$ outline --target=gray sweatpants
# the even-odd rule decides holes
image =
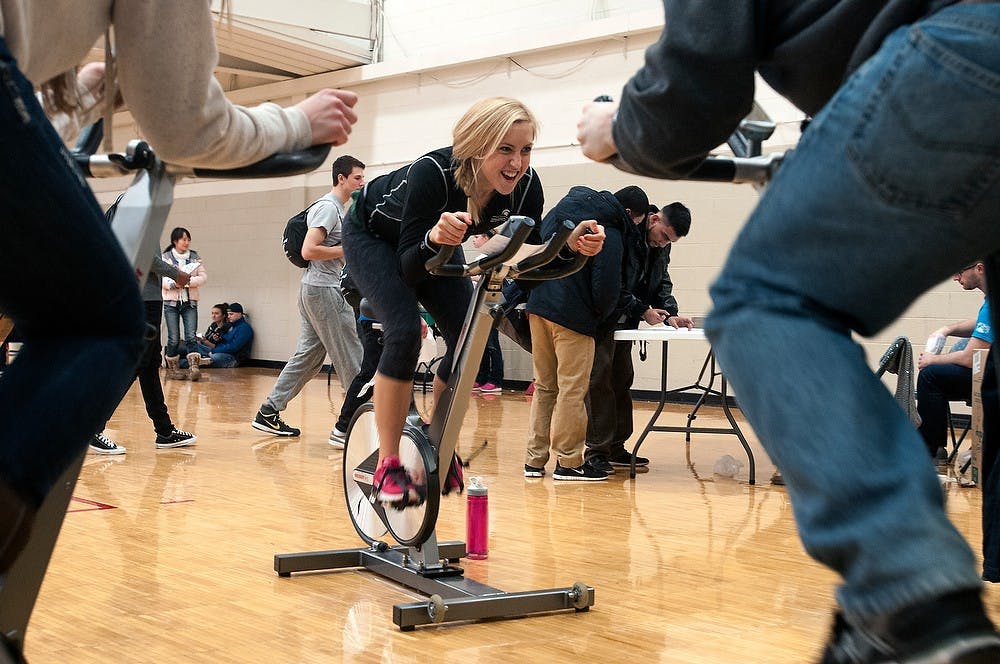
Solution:
[[[277,411],[283,411],[290,400],[298,394],[307,382],[319,372],[328,353],[342,385],[346,386],[350,384],[359,371],[362,354],[362,347],[359,339],[353,310],[343,297],[338,287],[321,287],[301,284],[298,304],[301,317],[301,328],[296,350],[281,372],[271,392],[264,403]]]

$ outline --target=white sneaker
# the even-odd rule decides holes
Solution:
[[[344,449],[346,442],[347,433],[340,431],[336,426],[330,431],[329,442],[330,445],[338,449]]]

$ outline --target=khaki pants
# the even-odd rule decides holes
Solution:
[[[530,411],[529,439],[527,447],[526,464],[535,467],[543,467],[550,457],[549,448],[554,452],[560,466],[573,469],[583,464],[587,421],[584,400],[587,394],[594,355],[594,341],[592,337],[575,332],[536,315],[530,315],[529,322],[531,329],[535,390]]]

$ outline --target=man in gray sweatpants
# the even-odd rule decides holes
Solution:
[[[359,371],[362,352],[353,309],[345,300],[340,289],[341,273],[345,265],[342,243],[342,225],[352,193],[364,185],[364,164],[355,158],[344,155],[335,160],[332,170],[334,184],[330,192],[313,203],[307,214],[308,229],[302,248],[302,257],[310,261],[301,281],[298,305],[301,317],[301,328],[296,350],[281,372],[271,392],[261,406],[252,423],[254,428],[276,436],[298,436],[301,431],[282,422],[279,414],[321,368],[328,353],[343,386],[349,385]]]

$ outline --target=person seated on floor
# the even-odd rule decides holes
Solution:
[[[219,303],[212,307],[210,314],[212,321],[203,335],[197,335],[199,344],[204,346],[210,351],[200,353],[207,358],[213,349],[222,342],[223,336],[230,330],[231,326],[228,320],[229,303]]]
[[[191,380],[197,380],[198,373],[204,365],[219,368],[233,368],[241,365],[248,359],[254,334],[253,329],[244,316],[244,310],[241,303],[235,302],[228,305],[227,316],[228,329],[221,331],[221,326],[214,329],[210,326],[204,338],[197,343],[197,352],[189,354],[187,358],[182,358],[180,367],[191,370]],[[220,338],[219,342],[209,341],[209,334],[218,334]],[[213,326],[216,309],[227,306],[223,304],[213,307]],[[203,366],[200,359],[204,355],[208,360]]]
[[[968,343],[962,349],[942,354],[927,351],[920,353],[917,364],[920,370],[917,383],[917,411],[921,419],[919,430],[931,456],[939,461],[946,462],[948,457],[946,449],[948,430],[949,410],[948,401],[970,401],[972,388],[972,361],[974,351],[991,348],[993,338],[988,301],[985,297],[976,319],[965,320],[941,327],[932,334],[930,338],[941,337],[940,346],[950,336],[969,338]],[[987,294],[987,286],[984,263],[977,260],[956,273],[953,278],[967,291],[977,289]]]

